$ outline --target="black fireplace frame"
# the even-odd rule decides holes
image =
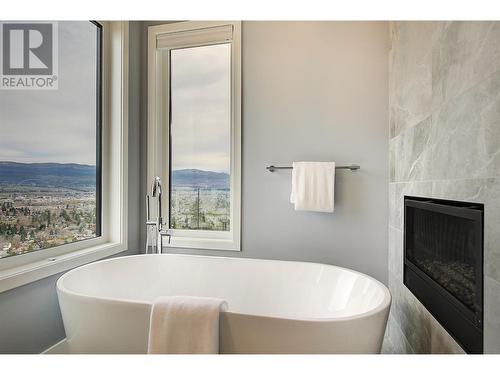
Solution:
[[[483,313],[484,289],[483,285],[484,233],[484,204],[438,199],[409,196],[404,195],[404,259],[403,278],[404,284],[423,304],[436,319],[450,334],[467,353],[483,353]],[[465,218],[473,221],[476,231],[480,231],[481,235],[476,238],[476,245],[480,250],[475,264],[476,276],[476,289],[474,305],[474,310],[465,305],[447,290],[424,272],[407,257],[408,237],[413,234],[408,228],[412,228],[411,222],[412,218],[408,213],[408,207],[413,207]]]

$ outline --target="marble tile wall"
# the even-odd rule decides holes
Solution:
[[[462,349],[402,283],[403,219],[403,195],[423,196],[485,203],[485,278],[484,283],[485,333],[484,344],[486,353],[500,353],[500,22],[392,22],[391,28],[390,75],[389,97],[390,113],[390,139],[389,148],[390,162],[389,207],[389,285],[393,299],[384,348],[385,353],[462,353]]]

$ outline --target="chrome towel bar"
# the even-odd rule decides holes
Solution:
[[[271,166],[267,166],[266,169],[271,172],[274,172],[275,170],[286,169],[293,169],[293,167],[291,166],[279,166],[269,165]],[[348,166],[336,166],[335,169],[348,169],[352,171],[355,171],[360,169],[360,166],[358,165],[350,165]]]

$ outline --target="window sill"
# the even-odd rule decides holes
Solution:
[[[182,248],[195,249],[212,250],[235,251],[240,251],[240,245],[239,241],[231,239],[200,238],[188,237],[176,237],[174,236],[171,240],[170,244],[163,243],[164,248]]]
[[[0,271],[0,293],[59,273],[64,272],[87,263],[108,257],[126,250],[126,246],[121,243],[107,243],[100,245],[94,246],[55,257],[51,257],[20,266],[7,269]]]

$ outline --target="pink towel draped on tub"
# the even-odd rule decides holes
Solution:
[[[154,302],[151,313],[148,349],[148,354],[219,354],[219,312],[227,310],[227,303],[223,300],[215,298],[183,296],[158,297]]]

